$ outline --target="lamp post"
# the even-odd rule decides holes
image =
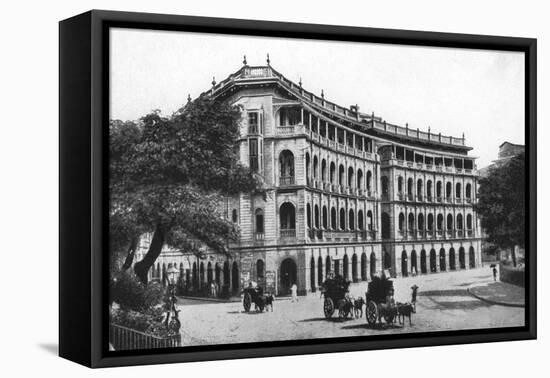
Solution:
[[[179,272],[177,268],[172,265],[166,272],[166,274],[168,281],[166,300],[167,314],[165,322],[166,327],[171,330],[178,335],[181,325],[178,316],[178,311],[175,306],[177,299],[175,294],[176,282],[176,274]],[[172,313],[172,321],[169,320]]]

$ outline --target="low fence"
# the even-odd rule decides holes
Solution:
[[[113,346],[115,350],[131,350],[142,349],[165,348],[176,347],[181,346],[181,334],[165,337],[159,337],[134,330],[129,328],[114,324],[110,324],[109,329],[109,341]]]
[[[500,281],[512,284],[523,287],[525,287],[525,268],[520,268],[514,267],[510,265],[506,265],[500,262],[499,269],[499,275]]]

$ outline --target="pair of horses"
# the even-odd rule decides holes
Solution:
[[[363,307],[365,304],[364,298],[360,296],[357,298],[350,296],[346,296],[346,297],[338,301],[338,306],[339,316],[342,318],[346,318],[349,316],[359,318],[363,316]]]

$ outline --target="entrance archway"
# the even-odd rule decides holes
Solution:
[[[408,259],[407,254],[405,250],[403,250],[401,256],[401,265],[402,275],[403,277],[407,277],[408,275]]]
[[[466,268],[465,259],[465,252],[464,247],[460,247],[459,250],[459,265],[460,269],[464,269]]]
[[[357,282],[359,281],[358,274],[358,268],[357,270],[358,260],[357,255],[354,253],[352,257],[352,278],[353,282]]]
[[[281,288],[280,293],[285,294],[290,294],[290,289],[293,284],[297,284],[297,267],[295,262],[292,258],[288,258],[283,260],[280,266],[280,282]]]
[[[433,249],[431,249],[430,254],[430,270],[432,273],[437,272],[437,260],[436,251]]]
[[[340,264],[340,260],[336,259],[335,261],[334,259],[334,272],[335,276],[340,275],[341,275]]]
[[[363,280],[363,281],[367,280],[367,257],[365,253],[362,253],[361,258],[361,280]]]
[[[237,262],[233,262],[232,269],[232,289],[234,293],[238,292],[240,284],[239,270]]]
[[[315,259],[312,255],[310,262],[310,281],[311,291],[314,292],[316,291],[315,272],[316,267],[315,266]]]
[[[426,252],[423,248],[421,251],[420,262],[421,272],[422,274],[426,274],[427,272],[427,259]]]
[[[414,249],[411,253],[411,273],[414,275],[418,274],[417,255],[416,251]]]
[[[456,270],[456,262],[455,249],[453,248],[452,247],[449,251],[449,269],[452,270]]]
[[[384,254],[383,265],[384,269],[390,269],[392,265],[392,261],[390,253],[386,251]]]
[[[344,255],[343,260],[343,275],[346,280],[350,279],[349,278],[349,260],[348,255]]]
[[[318,261],[318,267],[317,265],[318,273],[318,285],[320,288],[323,283],[323,260],[321,256],[319,256]]]
[[[327,254],[326,258],[325,269],[325,277],[329,278],[328,277],[331,271],[331,260],[329,256]]]
[[[473,247],[471,246],[469,249],[469,267],[471,268],[475,268],[476,266],[475,255],[475,251]]]
[[[440,267],[440,271],[446,271],[446,253],[444,249],[442,248],[441,248],[439,253]]]

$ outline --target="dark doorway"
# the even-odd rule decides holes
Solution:
[[[334,274],[337,275],[341,275],[340,268],[340,260],[334,260]]]
[[[367,280],[367,257],[365,253],[362,253],[361,258],[361,280],[363,280],[363,281]]]
[[[232,289],[234,293],[238,292],[240,284],[239,270],[237,262],[233,262],[232,271]]]
[[[293,284],[297,284],[297,269],[296,264],[293,259],[289,258],[283,260],[280,266],[280,280],[281,288],[280,293],[284,295],[285,294],[290,294],[290,289]]]
[[[430,252],[430,271],[433,273],[437,272],[437,258],[436,253],[434,249],[433,248]]]
[[[446,271],[446,254],[444,248],[440,249],[439,257],[440,263],[440,271]]]
[[[315,259],[312,255],[310,262],[310,284],[312,292],[314,292],[316,291],[315,272]]]
[[[459,265],[460,269],[464,269],[466,268],[465,259],[465,251],[463,247],[460,247],[459,250]]]
[[[346,280],[350,279],[349,278],[349,259],[347,255],[344,255],[343,262],[343,275]]]
[[[357,255],[354,253],[352,257],[352,278],[353,282],[357,282],[359,281],[358,274],[358,268],[357,270],[358,260]]]
[[[382,213],[381,222],[381,226],[382,230],[381,231],[382,237],[383,239],[387,239],[390,238],[390,218],[388,214],[386,213]]]
[[[319,256],[318,261],[318,267],[317,265],[318,273],[318,286],[320,287],[323,283],[323,260],[321,256]]]
[[[402,277],[407,277],[408,275],[408,259],[406,251],[402,251],[401,262]]]
[[[376,274],[376,257],[374,252],[372,252],[370,256],[370,272],[371,280]]]
[[[420,263],[421,272],[422,274],[426,274],[427,272],[427,261],[426,252],[425,250],[421,250]]]
[[[469,250],[469,267],[471,268],[475,268],[476,266],[475,255],[475,251],[473,247],[470,247]]]
[[[456,270],[456,259],[454,247],[449,250],[449,269],[452,270]]]
[[[417,254],[415,250],[414,249],[411,253],[411,273],[415,276],[418,272],[417,258]]]

